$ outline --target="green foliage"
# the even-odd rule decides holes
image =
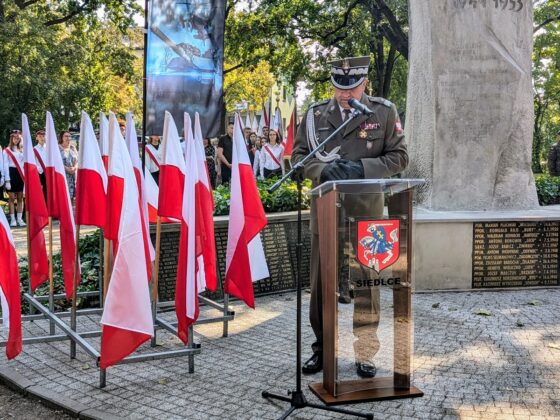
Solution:
[[[21,127],[21,112],[28,114],[32,131],[44,126],[46,110],[52,111],[58,131],[78,124],[81,109],[91,114],[110,109],[119,112],[140,108],[141,92],[134,88],[135,83],[141,84],[141,59],[132,52],[131,46],[141,43],[141,32],[127,29],[132,22],[137,6],[136,1],[92,0],[86,2],[70,0],[56,1],[16,2],[0,0],[0,92],[0,143],[6,144],[8,129]]]
[[[545,174],[540,174],[535,176],[535,180],[539,202],[542,205],[560,204],[560,177],[556,177]]]
[[[283,212],[293,211],[297,210],[297,183],[290,181],[283,183],[274,193],[269,193],[268,190],[277,180],[277,178],[262,180],[257,181],[257,186],[264,209],[266,213]],[[214,216],[229,215],[230,195],[229,187],[220,185],[213,191],[214,195],[215,209]],[[307,195],[311,188],[311,181],[305,180],[303,186],[302,209],[310,209],[310,201]]]
[[[81,268],[81,281],[78,287],[78,292],[93,291],[99,290],[99,276],[101,268],[100,241],[101,231],[98,230],[93,233],[80,238],[79,245]],[[60,252],[53,255],[53,268],[54,294],[61,294],[65,293],[64,283],[62,271],[61,256]],[[19,267],[22,290],[29,291],[29,278],[27,259],[21,258]],[[35,294],[40,296],[49,294],[49,283],[48,281],[36,289]],[[62,299],[55,302],[56,307],[63,309],[67,308],[72,304],[66,299]],[[78,299],[78,307],[86,307],[89,303],[84,299]]]
[[[233,64],[250,67],[263,60],[268,61],[275,76],[283,75],[291,86],[299,80],[311,81],[312,101],[323,99],[332,95],[332,88],[329,83],[328,62],[336,57],[347,56],[369,55],[372,59],[369,77],[372,94],[386,97],[396,103],[399,109],[404,110],[406,87],[408,44],[408,2],[404,0],[336,0],[325,2],[318,2],[314,0],[261,0],[254,8],[251,1],[247,6],[237,0],[229,0],[226,24],[225,55]]]
[[[559,22],[560,16],[560,0],[537,0],[534,6],[534,16],[535,28],[533,58],[533,72],[535,119],[533,137],[533,145],[532,166],[535,173],[543,172],[543,163],[546,159],[546,155],[550,147],[555,142],[555,133],[560,127],[560,26]]]

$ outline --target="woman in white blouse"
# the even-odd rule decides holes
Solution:
[[[10,226],[15,227],[17,222],[17,226],[27,226],[22,217],[23,207],[24,175],[24,166],[22,146],[22,138],[20,130],[12,130],[10,134],[9,144],[3,151],[2,155],[4,172],[3,176],[5,189],[8,193],[10,218]],[[17,219],[15,213],[17,208]]]
[[[254,145],[254,157],[255,155],[253,166],[254,175],[255,177],[260,179],[261,154],[262,150],[263,141],[261,137],[258,137]]]
[[[145,161],[145,169],[149,170],[156,183],[159,187],[159,174],[161,162],[161,158],[159,149],[160,141],[160,137],[157,135],[151,135],[145,147],[146,154]]]
[[[278,135],[276,131],[271,129],[269,132],[269,142],[264,144],[261,150],[260,158],[261,162],[260,167],[260,171],[261,177],[267,178],[283,176],[285,174],[284,159],[283,161],[284,150],[283,146],[278,143]]]

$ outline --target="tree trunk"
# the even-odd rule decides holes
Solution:
[[[533,139],[532,162],[532,169],[533,173],[542,173],[543,171],[540,160],[540,156],[542,151],[543,143],[544,143],[542,133],[542,122],[544,114],[545,114],[546,106],[540,98],[536,98],[535,103],[536,104],[535,109],[534,130]]]

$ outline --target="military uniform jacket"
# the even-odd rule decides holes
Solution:
[[[347,127],[325,146],[325,151],[330,152],[339,147],[337,154],[343,159],[362,162],[366,179],[379,179],[389,177],[403,171],[408,163],[408,155],[403,132],[398,114],[395,105],[385,99],[363,95],[359,101],[375,112],[371,116],[361,115],[355,118]],[[334,98],[329,101],[320,102],[309,107],[314,116],[315,134],[319,143],[324,140],[342,124],[342,116],[338,102]],[[307,137],[307,120],[305,116],[298,129],[294,143],[291,160],[293,165],[302,160],[310,151],[310,143]],[[319,185],[321,172],[328,163],[316,157],[306,163],[304,171],[305,177],[311,179],[314,187]],[[312,202],[312,230],[316,234],[316,209]]]

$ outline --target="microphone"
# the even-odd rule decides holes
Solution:
[[[374,114],[374,111],[373,111],[363,104],[357,100],[353,98],[352,98],[348,100],[349,105],[356,110],[365,115],[370,115]]]

